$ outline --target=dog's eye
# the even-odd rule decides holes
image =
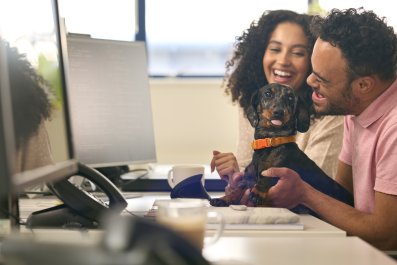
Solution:
[[[294,97],[292,96],[288,96],[288,101],[293,102],[294,102]]]
[[[265,97],[267,98],[271,98],[272,97],[272,93],[268,91],[269,92],[265,92]]]

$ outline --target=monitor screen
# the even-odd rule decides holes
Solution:
[[[92,167],[98,168],[122,166],[156,161],[155,144],[147,63],[146,48],[144,42],[136,42],[95,39],[86,35],[68,34],[67,41],[70,80],[69,87],[70,109],[73,132],[75,154],[79,161]],[[67,17],[65,23],[67,27]]]
[[[22,0],[0,1],[0,22],[1,52],[0,62],[1,80],[0,86],[1,100],[1,141],[5,144],[1,148],[0,153],[1,163],[5,164],[1,177],[8,180],[10,186],[18,192],[30,187],[64,177],[72,175],[77,172],[77,164],[74,158],[71,140],[71,131],[68,120],[68,106],[66,94],[66,80],[64,72],[64,66],[66,57],[63,53],[58,14],[57,0],[42,0],[38,1]]]

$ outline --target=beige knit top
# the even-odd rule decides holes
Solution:
[[[300,149],[304,151],[308,157],[312,159],[329,176],[333,178],[335,177],[337,168],[339,154],[342,146],[343,132],[343,116],[323,116],[314,120],[306,133],[297,133],[297,143]],[[250,124],[248,120],[244,115],[242,108],[239,108],[239,139],[236,156],[241,171],[251,162],[253,152],[251,148],[251,143],[254,138],[254,129]]]
[[[43,120],[40,125],[36,133],[30,137],[26,143],[17,153],[15,168],[15,172],[21,172],[38,168],[46,165],[53,164],[54,162],[51,151],[51,145],[50,147],[49,137]],[[42,184],[38,184],[25,189],[27,191],[35,191],[37,192],[48,191],[44,183]],[[36,197],[33,195],[27,195],[30,197]]]

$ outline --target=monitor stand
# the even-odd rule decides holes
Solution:
[[[94,168],[108,178],[111,181],[118,187],[122,186],[121,185],[121,175],[122,175],[129,172],[130,171],[128,166],[126,165],[122,165],[124,166],[118,166],[106,167]]]

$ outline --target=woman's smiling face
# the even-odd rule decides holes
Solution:
[[[289,22],[284,22],[277,25],[270,37],[263,59],[263,66],[266,78],[269,83],[279,83],[288,85],[298,90],[303,84],[305,82],[309,72],[310,55],[308,50],[308,40],[302,28],[297,24]]]

